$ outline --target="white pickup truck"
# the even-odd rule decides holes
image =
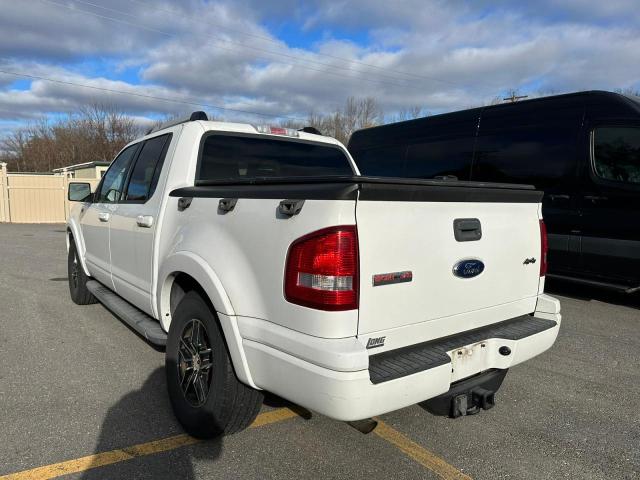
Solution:
[[[458,417],[490,408],[507,369],[545,351],[554,343],[561,323],[559,302],[543,293],[547,243],[540,202],[542,194],[526,186],[433,180],[363,178],[343,144],[319,134],[274,127],[208,121],[202,112],[195,112],[188,120],[159,128],[122,149],[93,194],[88,183],[70,183],[69,199],[76,201],[68,225],[68,257],[70,296],[77,305],[100,301],[151,343],[166,346],[166,372],[169,394],[177,418],[191,435],[208,438],[246,428],[259,412],[264,391],[272,392],[301,406],[342,421],[358,421],[421,402],[433,413]]]

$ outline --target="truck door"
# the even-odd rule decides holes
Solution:
[[[156,188],[165,156],[173,134],[165,134],[145,140],[139,154],[131,170],[122,198],[112,216],[110,244],[111,254],[111,269],[115,290],[121,296],[146,312],[152,315],[151,296],[153,265],[154,238],[161,201],[160,188],[156,193]]]
[[[110,233],[110,224],[116,204],[120,197],[122,189],[128,170],[137,151],[139,145],[132,145],[121,152],[112,163],[94,195],[94,201],[81,214],[81,227],[86,249],[85,259],[91,276],[110,288],[113,288],[111,274],[109,241]]]
[[[589,132],[591,145],[590,164],[583,174],[583,188],[581,197],[582,225],[581,254],[585,271],[594,276],[610,282],[640,286],[640,121],[627,119],[594,121],[590,126]]]

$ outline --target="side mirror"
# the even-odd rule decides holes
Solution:
[[[90,183],[70,182],[68,190],[68,200],[75,202],[85,202],[90,201],[92,196],[91,187]]]

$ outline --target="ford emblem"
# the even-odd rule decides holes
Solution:
[[[472,278],[477,276],[481,274],[484,270],[485,266],[483,262],[479,260],[475,259],[466,259],[460,261],[454,265],[453,270],[453,274],[458,277],[463,278]]]

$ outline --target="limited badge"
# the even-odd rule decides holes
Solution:
[[[412,271],[404,271],[400,272],[393,272],[389,273],[377,274],[373,275],[373,286],[379,286],[392,284],[401,283],[411,282],[413,277]]]

